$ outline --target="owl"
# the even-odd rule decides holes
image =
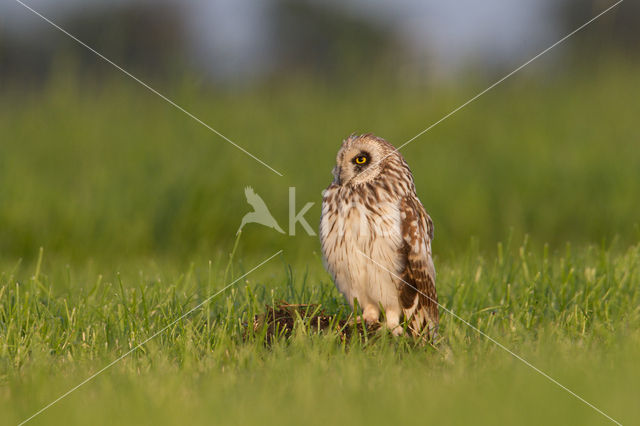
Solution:
[[[332,182],[323,194],[322,210],[319,231],[324,265],[332,277],[336,286],[353,308],[356,303],[362,311],[362,318],[367,322],[378,322],[382,313],[386,324],[395,336],[404,333],[401,323],[404,319],[411,334],[433,337],[437,330],[439,319],[435,281],[435,270],[432,257],[433,222],[417,197],[412,173],[401,154],[388,142],[371,134],[353,135],[343,141],[337,155]]]

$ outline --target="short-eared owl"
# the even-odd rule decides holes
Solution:
[[[324,193],[319,236],[325,265],[339,290],[353,307],[355,299],[361,308],[364,320],[368,322],[378,321],[382,307],[388,328],[395,334],[403,333],[400,323],[403,317],[408,320],[408,328],[412,334],[433,335],[437,330],[439,318],[435,285],[435,271],[432,259],[431,246],[433,227],[431,219],[417,197],[412,174],[402,155],[388,142],[371,134],[359,136],[353,135],[342,142],[333,171],[334,180]]]

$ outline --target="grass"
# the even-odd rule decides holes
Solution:
[[[280,178],[131,82],[118,78],[91,84],[64,67],[40,91],[4,91],[0,101],[0,414],[0,424],[18,423],[169,324],[168,329],[33,420],[32,424],[247,423],[282,424],[305,423],[606,424],[608,420],[442,310],[441,339],[436,346],[420,346],[406,338],[392,339],[386,332],[345,343],[330,333],[317,335],[301,322],[293,336],[266,347],[260,333],[245,339],[245,324],[273,302],[320,303],[326,311],[347,316],[347,307],[321,266],[317,239],[298,227],[295,237],[248,224],[234,248],[235,231],[248,207],[242,189],[251,184],[286,230],[289,186],[295,186],[297,211],[307,202],[316,203],[306,216],[313,228],[318,223],[320,192],[329,182],[333,159],[341,139],[352,132],[374,131],[398,146],[491,83],[493,79],[474,74],[462,85],[437,87],[374,77],[353,84],[329,86],[302,79],[271,85],[221,90],[187,79],[162,91],[286,175]],[[587,66],[569,73],[517,75],[402,150],[414,172],[419,195],[436,223],[435,255],[441,303],[622,423],[631,425],[638,417],[640,334],[640,228],[640,135],[636,120],[640,80],[637,63],[595,56]],[[284,252],[187,317],[179,317],[280,249]]]
[[[261,332],[245,340],[245,325],[268,304],[278,300],[319,303],[332,312],[346,312],[339,296],[324,274],[293,274],[276,259],[161,334],[35,419],[32,423],[180,423],[188,412],[189,421],[205,424],[213,421],[225,424],[268,423],[420,422],[428,418],[446,424],[499,422],[524,424],[557,423],[606,424],[604,418],[518,361],[451,315],[443,313],[440,342],[436,347],[415,345],[410,338],[394,339],[385,333],[344,343],[334,334],[315,335],[302,323],[292,337],[265,347]],[[502,248],[486,257],[474,250],[450,263],[441,263],[438,285],[442,304],[523,357],[622,423],[630,423],[640,414],[635,403],[640,375],[636,360],[640,353],[640,245],[619,253],[601,248],[533,253],[524,246]],[[76,271],[70,268],[20,266],[12,274],[2,274],[0,320],[3,325],[0,352],[3,389],[0,407],[7,424],[19,422],[176,319],[224,286],[224,267],[206,264],[179,271],[148,265],[139,271],[104,276],[90,270]],[[248,264],[234,272],[234,276],[253,266]]]

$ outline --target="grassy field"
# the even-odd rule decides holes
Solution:
[[[254,225],[247,225],[232,256],[236,228],[248,210],[242,188],[251,184],[286,230],[289,187],[296,187],[297,208],[315,201],[306,218],[316,228],[321,190],[329,183],[332,164],[341,139],[352,132],[372,131],[398,146],[491,83],[491,78],[476,75],[449,86],[435,87],[374,78],[345,86],[329,86],[306,80],[257,87],[219,90],[189,79],[163,90],[185,107],[283,173],[280,178],[131,81],[115,78],[96,85],[62,68],[42,90],[4,91],[0,102],[0,424],[17,424],[168,325],[168,329],[32,420],[32,424],[179,424],[301,424],[365,423],[514,424],[606,424],[610,421],[443,310],[440,341],[434,346],[417,346],[408,338],[393,339],[383,332],[346,343],[330,332],[318,336],[301,323],[292,337],[267,346],[259,334],[245,339],[245,324],[273,302],[320,303],[326,311],[347,317],[345,304],[322,268],[317,238],[298,228],[294,237]],[[595,61],[575,73],[521,73],[402,150],[415,176],[419,194],[436,225],[435,255],[441,303],[621,423],[634,424],[640,416],[640,228],[640,131],[637,126],[640,68],[625,61]],[[281,249],[285,251],[185,318],[180,317]]]
[[[6,424],[20,422],[168,324],[170,328],[33,420],[33,424],[135,424],[144,423],[173,424],[188,421],[200,424],[272,424],[383,423],[426,423],[428,418],[441,424],[607,424],[606,419],[453,317],[443,313],[440,342],[435,346],[417,346],[408,338],[393,339],[385,333],[344,343],[333,333],[315,335],[302,322],[292,339],[278,339],[271,347],[266,346],[260,332],[245,339],[245,324],[277,300],[320,303],[330,312],[346,312],[335,289],[323,274],[293,272],[277,258],[186,318],[173,322],[232,280],[219,265],[195,265],[182,271],[165,265],[137,264],[140,270],[100,275],[90,267],[79,272],[66,267],[19,268],[2,276],[0,315],[3,325],[1,410]],[[451,262],[440,262],[439,287],[441,303],[625,425],[634,423],[640,414],[637,398],[640,388],[640,370],[636,362],[640,354],[640,245],[618,254],[598,247],[558,253],[532,253],[524,247],[504,248],[485,257],[472,251]]]

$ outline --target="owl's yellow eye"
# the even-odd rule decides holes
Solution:
[[[361,165],[365,164],[367,161],[367,157],[365,156],[359,156],[355,158],[355,160],[356,164]]]

